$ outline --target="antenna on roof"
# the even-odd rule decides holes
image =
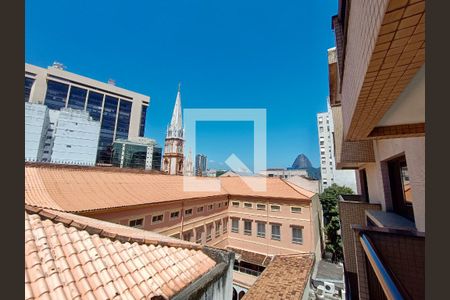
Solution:
[[[110,78],[110,80],[109,78],[107,83],[111,85],[115,85],[114,86],[116,85],[116,81],[115,80]]]
[[[61,70],[65,70],[67,67],[61,63],[56,61],[54,61],[51,67]]]

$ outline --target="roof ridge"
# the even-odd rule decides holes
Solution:
[[[83,230],[91,234],[96,234],[101,237],[119,241],[125,243],[125,242],[152,245],[158,245],[170,247],[181,248],[192,250],[202,250],[204,246],[196,244],[182,243],[153,239],[132,237],[116,233],[112,230],[102,229],[104,228],[98,228],[88,224],[84,224],[76,220],[72,220],[56,214],[50,209],[41,208],[25,204],[25,211],[30,214],[37,214],[43,219],[47,219],[58,223],[62,223],[63,225],[73,227],[79,230]],[[133,230],[147,232],[147,231],[133,227]],[[94,219],[97,221],[108,223],[112,222]],[[126,227],[128,229],[132,228],[119,224],[115,225]],[[70,214],[72,213],[62,212],[66,214]],[[81,217],[89,218],[90,217],[82,216]]]
[[[281,181],[288,185],[288,186],[299,194],[309,199],[312,198],[302,193],[295,188],[290,184],[293,184],[281,178],[279,178]],[[312,191],[311,193],[313,193]]]

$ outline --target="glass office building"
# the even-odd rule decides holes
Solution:
[[[149,97],[126,90],[109,83],[101,82],[75,74],[66,71],[57,66],[53,66],[46,69],[26,64],[24,96],[26,102],[32,102],[46,105],[49,109],[58,110],[65,108],[69,108],[88,111],[93,120],[100,121],[101,126],[96,163],[112,164],[112,144],[117,139],[126,139],[144,135],[147,108],[149,104]]]
[[[154,140],[146,138],[138,138],[132,140],[122,139],[118,139],[113,143],[112,150],[112,164],[117,167],[124,168],[130,168],[150,170],[160,170],[161,166],[161,160],[162,148],[157,146]]]

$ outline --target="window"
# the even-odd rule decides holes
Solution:
[[[47,80],[47,90],[44,103],[49,109],[60,110],[60,109],[65,107],[69,86],[69,85],[51,80]]]
[[[163,221],[163,214],[158,215],[152,216],[152,223],[159,223]]]
[[[203,231],[203,227],[199,227],[197,228],[196,229],[196,242],[200,244],[202,243],[202,234],[204,230]]]
[[[389,161],[388,162],[389,180],[390,184],[392,203],[393,208],[394,212],[414,222],[414,216],[412,202],[412,196],[411,187],[408,169],[406,161],[406,157],[404,155],[400,157]]]
[[[213,208],[213,204],[209,204],[211,205],[208,205],[208,210],[212,210]]]
[[[266,224],[265,223],[257,222],[257,237],[265,238],[266,226]]]
[[[244,234],[247,235],[251,235],[252,233],[252,222],[249,220],[244,220]]]
[[[235,233],[239,233],[239,220],[237,219],[232,219],[232,226],[231,231]]]
[[[226,233],[227,231],[228,224],[228,220],[229,219],[225,218],[223,220],[223,233]]]
[[[277,212],[281,211],[281,207],[278,205],[271,205],[271,211],[273,212]]]
[[[244,208],[252,208],[252,203],[245,202],[244,204]]]
[[[66,148],[71,148],[71,145],[66,145]]]
[[[119,138],[126,139],[128,138],[128,134],[130,121],[131,116],[132,102],[121,99],[120,100],[118,117],[117,121],[116,134],[115,139]]]
[[[91,91],[89,91],[87,107],[86,108],[90,115],[94,120],[99,121],[101,116],[102,107],[103,99],[104,95],[102,94]]]
[[[25,77],[24,94],[24,98],[25,102],[29,102],[30,92],[31,94],[31,89],[35,80],[35,79],[27,77]]]
[[[84,110],[86,99],[87,94],[87,90],[85,89],[74,86],[71,86],[67,107],[80,110]]]
[[[220,236],[221,232],[221,221],[216,221],[215,232],[215,236],[216,238]]]
[[[233,201],[232,204],[233,207],[239,207],[239,202],[235,201]]]
[[[324,141],[320,141],[320,145],[324,145]]]
[[[141,116],[140,123],[139,136],[142,137],[144,136],[145,128],[146,119],[147,105],[142,105]]]
[[[186,209],[185,212],[185,214],[183,215],[187,216],[192,215],[193,211],[192,209]]]
[[[222,204],[223,203],[218,203],[218,208],[221,208]]]
[[[183,235],[183,240],[187,241],[191,241],[191,239],[193,236],[193,232],[191,229],[190,231],[184,232]]]
[[[291,207],[291,213],[301,213],[301,207]]]
[[[323,133],[323,128],[324,127],[320,126],[319,131],[321,133]]]
[[[369,202],[369,197],[367,179],[366,169],[362,169],[360,170],[359,171],[359,176],[361,191],[361,195],[364,200],[364,201]]]
[[[179,218],[179,211],[174,211],[176,212],[171,212],[170,217],[171,219],[175,219]]]
[[[143,218],[138,218],[140,219],[135,219],[129,220],[129,226],[131,227],[135,227],[139,228],[143,226]]]
[[[257,204],[257,210],[266,210],[266,205],[264,204]]]
[[[116,118],[118,103],[118,99],[110,96],[106,96],[104,106],[102,117],[98,149],[97,162],[104,163],[111,163],[112,145],[114,138],[114,133],[116,125]]]
[[[271,236],[272,240],[275,240],[280,241],[281,237],[280,225],[278,224],[272,224],[272,229]]]
[[[202,206],[197,208],[197,213],[202,213],[204,211],[204,207]]]
[[[293,226],[292,229],[292,243],[297,244],[303,244],[303,228],[299,226]]]
[[[206,242],[211,241],[212,237],[212,230],[213,224],[208,224],[207,226],[206,241],[208,241]]]

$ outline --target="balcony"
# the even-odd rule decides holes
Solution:
[[[359,299],[425,299],[425,234],[420,232],[409,230],[402,230],[386,228],[370,227],[356,225],[352,226],[355,236],[355,244],[359,292]]]

